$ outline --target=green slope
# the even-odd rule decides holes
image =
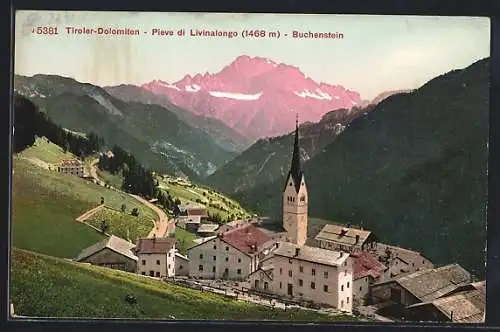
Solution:
[[[11,277],[11,294],[17,315],[41,317],[118,318],[141,319],[176,319],[202,320],[206,319],[217,320],[287,320],[311,322],[316,321],[353,320],[350,316],[333,317],[313,312],[293,309],[283,310],[260,306],[230,299],[214,294],[177,286],[137,275],[89,265],[79,264],[14,248],[12,256]],[[137,300],[137,304],[128,304],[124,298],[129,294],[133,294]]]
[[[193,178],[205,176],[232,158],[236,154],[223,148],[215,142],[213,138],[203,130],[189,125],[172,112],[158,105],[122,101],[110,95],[102,88],[88,84],[83,84],[72,79],[53,75],[40,75],[29,77],[16,75],[14,82],[16,90],[21,94],[28,97],[59,126],[75,131],[86,133],[92,131],[104,139],[108,145],[118,145],[136,155],[139,161],[146,166],[167,172],[181,172]]]
[[[437,264],[458,262],[478,276],[484,276],[484,251],[486,239],[486,225],[489,89],[489,62],[486,58],[462,70],[454,71],[436,78],[411,93],[392,96],[383,101],[370,113],[353,121],[349,127],[331,144],[304,165],[309,192],[309,214],[320,218],[361,225],[374,231],[381,240],[421,251]],[[240,201],[257,211],[280,218],[283,178],[272,184],[267,184],[239,194]]]
[[[126,204],[128,211],[137,206],[141,213],[152,218],[156,216],[154,212],[126,194],[108,189],[74,176],[65,175],[44,169],[26,160],[15,157],[13,164],[12,201],[12,238],[14,246],[60,257],[75,257],[83,248],[96,242],[102,238],[99,233],[87,226],[76,221],[77,217],[86,211],[100,204],[101,197],[105,198],[105,204],[119,210],[122,204]],[[152,225],[148,219],[144,221]]]

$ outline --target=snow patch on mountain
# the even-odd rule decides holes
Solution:
[[[332,97],[328,94],[322,91],[318,88],[315,92],[312,92],[307,89],[305,89],[299,92],[295,91],[294,90],[294,94],[302,98],[308,98],[306,97],[322,100],[332,100]]]
[[[181,89],[175,85],[173,84],[168,83],[160,80],[156,81],[156,83],[160,86],[171,89],[174,89],[178,91],[181,91]]]
[[[257,170],[256,174],[258,175],[263,170],[265,166],[271,158],[276,152],[273,152],[269,155],[268,155],[258,170]]]
[[[262,96],[263,92],[262,92],[255,94],[250,94],[236,93],[217,91],[210,91],[209,94],[214,97],[221,98],[228,98],[230,99],[252,101],[257,100]]]

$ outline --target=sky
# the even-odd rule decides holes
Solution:
[[[187,74],[216,73],[240,55],[258,56],[298,67],[308,77],[319,83],[337,84],[359,93],[363,99],[371,99],[383,91],[417,88],[433,78],[454,69],[463,68],[480,59],[490,56],[490,23],[488,18],[478,17],[369,16],[365,15],[265,14],[165,13],[38,11],[17,11],[15,21],[15,45],[14,72],[21,75],[54,74],[73,78],[79,81],[103,86],[123,84],[142,84],[157,79],[172,83],[182,79]],[[220,37],[178,37],[152,36],[150,31],[154,28],[177,31],[181,29],[229,30],[238,32],[239,36],[231,39]],[[140,36],[115,36],[66,34],[65,27],[92,27],[140,29]],[[344,39],[295,39],[291,37],[293,30],[301,31],[343,33]],[[253,30],[280,31],[280,38],[241,38],[241,32],[246,29]],[[58,26],[58,35],[39,35],[31,31],[42,26]]]

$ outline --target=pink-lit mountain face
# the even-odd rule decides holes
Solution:
[[[364,104],[358,93],[348,90],[341,86],[315,82],[306,76],[296,67],[276,63],[268,59],[258,57],[240,56],[219,72],[214,74],[198,74],[193,77],[188,75],[178,82],[170,83],[159,80],[155,80],[140,86],[156,94],[165,95],[176,105],[193,113],[216,118],[243,135],[252,139],[281,135],[291,131],[295,125],[295,111],[299,112],[301,122],[318,122],[324,114],[332,110],[349,108]]]

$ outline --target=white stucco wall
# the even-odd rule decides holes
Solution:
[[[168,253],[158,254],[138,254],[137,273],[144,275],[151,276],[152,271],[155,277],[173,277],[175,274],[175,248],[172,248]]]

